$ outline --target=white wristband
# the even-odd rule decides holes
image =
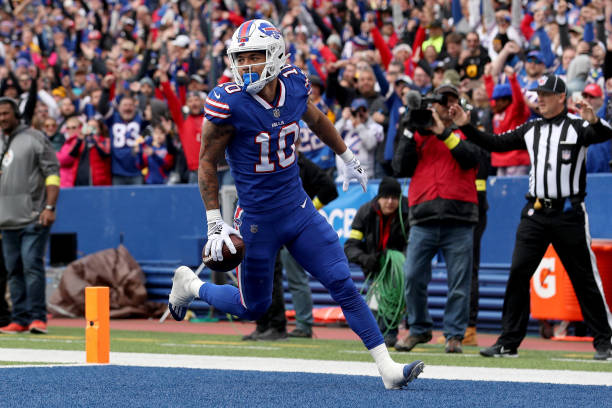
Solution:
[[[215,223],[218,221],[222,220],[220,210],[218,209],[213,209],[211,210],[207,210],[206,213],[207,224]]]
[[[348,148],[347,149],[344,153],[343,152],[340,156],[344,162],[345,163],[347,163],[354,159],[355,156],[354,155],[352,151]]]

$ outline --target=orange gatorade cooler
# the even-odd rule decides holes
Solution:
[[[545,254],[531,280],[531,314],[533,318],[545,320],[559,320],[582,321],[583,317],[570,280],[557,254],[552,245],[549,246]]]
[[[552,245],[549,246],[541,262],[531,280],[531,314],[534,319],[551,320],[583,321],[583,317],[571,282],[568,275]],[[598,239],[592,239],[592,249],[595,254],[598,268],[608,305],[612,305],[612,240]]]

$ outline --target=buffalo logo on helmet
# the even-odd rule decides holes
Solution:
[[[249,39],[251,28],[253,21],[249,21],[244,23],[238,28],[239,33],[238,38],[238,42],[240,46],[244,45],[245,43],[249,41]]]
[[[261,32],[268,36],[272,36],[276,39],[279,39],[281,35],[280,31],[277,28],[270,24],[265,22],[262,22],[258,27]]]
[[[243,23],[239,30],[239,34],[238,39],[239,45],[245,45],[245,43],[249,41],[249,36],[253,33],[251,33],[254,21],[250,21]],[[267,36],[271,36],[276,39],[280,39],[281,35],[279,30],[271,24],[263,21],[257,27],[260,32]]]

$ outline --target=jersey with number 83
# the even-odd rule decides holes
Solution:
[[[302,190],[297,163],[295,144],[300,132],[299,121],[306,110],[308,97],[311,90],[309,81],[300,69],[292,65],[286,65],[280,70],[277,92],[272,105],[257,95],[251,95],[233,82],[225,83],[214,88],[208,95],[205,106],[205,118],[217,125],[230,124],[235,128],[234,135],[226,149],[226,157],[236,184],[241,207],[248,212],[254,213],[273,210],[295,200],[298,192]]]

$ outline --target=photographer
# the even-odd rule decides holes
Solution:
[[[384,139],[384,131],[382,126],[374,121],[369,115],[367,101],[362,98],[356,98],[351,104],[350,108],[345,108],[342,112],[342,116],[335,125],[336,128],[342,137],[345,143],[354,153],[360,162],[363,169],[369,174],[374,174],[375,158],[376,146]],[[336,163],[339,175],[343,174],[344,166],[343,160],[338,156],[336,156]]]
[[[464,140],[464,135],[453,127],[447,106],[458,103],[459,93],[454,86],[445,84],[437,88],[431,98],[422,99],[418,93],[410,92],[406,99],[409,111],[401,120],[397,135],[398,144],[392,165],[397,176],[412,177],[408,195],[410,233],[405,265],[407,318],[411,333],[398,341],[395,347],[398,351],[409,351],[419,343],[425,343],[431,341],[433,322],[428,312],[427,301],[427,286],[431,278],[431,259],[441,249],[447,265],[449,287],[443,325],[443,332],[446,339],[445,352],[450,353],[462,353],[461,344],[468,322],[470,285],[473,256],[473,229],[478,219],[478,201],[475,183],[480,152],[477,146]]]
[[[85,186],[94,185],[111,185],[110,141],[106,127],[100,120],[89,120],[84,126],[78,117],[72,117],[67,120],[65,127],[66,135],[66,141],[56,156],[60,163],[60,171],[61,187]]]

